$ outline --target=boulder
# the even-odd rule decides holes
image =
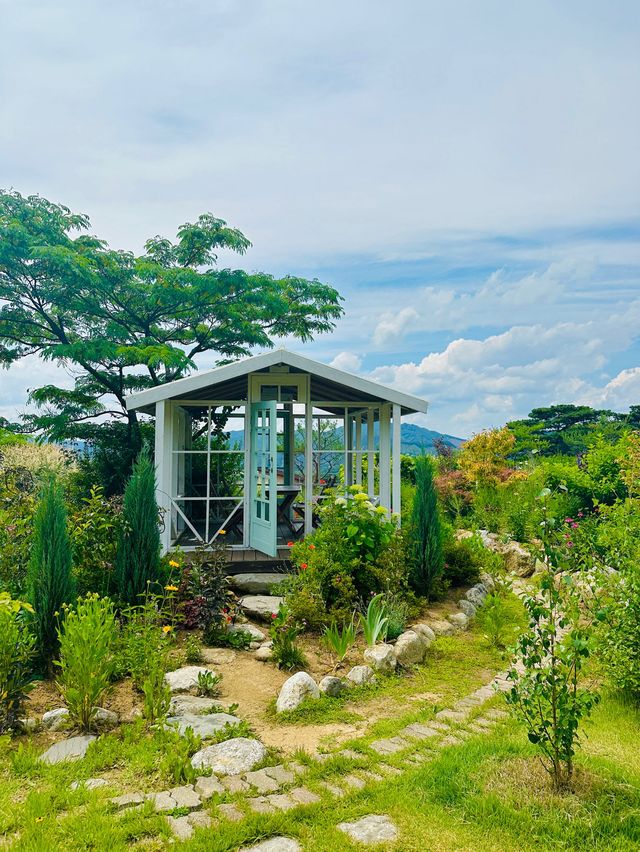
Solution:
[[[176,694],[171,700],[169,710],[169,714],[174,717],[185,715],[190,715],[211,714],[221,709],[222,705],[209,697],[201,696],[195,696],[187,694]]]
[[[476,585],[467,591],[465,595],[466,599],[470,601],[474,606],[479,607],[483,605],[487,595],[485,588],[479,585]]]
[[[259,621],[270,622],[273,616],[277,614],[284,599],[278,596],[262,595],[246,595],[239,602],[246,615]]]
[[[319,688],[320,692],[333,697],[340,695],[347,687],[347,684],[341,678],[333,676],[324,676],[319,684]]]
[[[181,735],[185,735],[188,728],[192,729],[193,733],[203,739],[214,737],[228,725],[232,726],[239,725],[241,720],[235,716],[225,713],[215,713],[206,715],[186,714],[167,718],[167,724],[176,728]]]
[[[56,709],[45,712],[42,717],[42,725],[44,729],[52,731],[57,731],[66,726],[69,720],[69,712],[67,708],[56,708]]]
[[[108,730],[116,727],[119,722],[118,714],[113,711],[104,708],[96,707],[93,712],[92,721],[95,726],[98,730]]]
[[[480,572],[479,578],[481,583],[487,589],[488,593],[494,593],[496,586],[494,578],[486,572]]]
[[[270,595],[273,587],[276,586],[284,580],[286,575],[282,573],[268,572],[261,573],[256,571],[255,573],[236,574],[229,577],[230,582],[233,588],[242,594],[247,595]]]
[[[435,641],[436,637],[435,633],[430,626],[426,623],[423,622],[412,625],[409,629],[418,634],[424,637],[430,643]]]
[[[196,769],[210,769],[214,775],[231,776],[250,771],[267,757],[267,749],[259,740],[242,737],[238,737],[206,747],[195,753],[191,759],[192,766]]]
[[[98,738],[92,735],[82,735],[63,740],[53,745],[39,757],[40,761],[51,765],[63,762],[74,761],[84,757],[90,744]]]
[[[447,621],[434,620],[429,622],[429,625],[433,631],[436,636],[449,636],[454,634],[455,629],[451,623]]]
[[[459,612],[448,615],[448,619],[457,629],[464,630],[468,628],[469,620],[468,616],[462,612]]]
[[[423,635],[412,630],[407,630],[397,638],[395,645],[395,654],[398,664],[405,666],[417,664],[423,661],[430,641]]]
[[[299,672],[288,678],[282,686],[276,704],[277,713],[293,710],[299,706],[305,699],[317,699],[321,696],[318,686],[310,675],[305,672]]]
[[[241,633],[248,634],[251,638],[252,641],[257,641],[261,642],[266,639],[266,635],[261,630],[250,623],[246,622],[247,623],[235,623],[227,625],[227,632],[232,633]]]
[[[255,651],[255,656],[256,660],[263,662],[267,662],[271,660],[273,654],[271,646],[267,645],[262,645]]]
[[[164,679],[172,693],[181,692],[196,692],[198,685],[198,678],[200,674],[209,672],[215,674],[211,670],[205,667],[197,666],[186,666],[165,674]]]
[[[375,671],[383,673],[390,673],[396,670],[397,662],[396,655],[393,646],[383,643],[367,649],[364,652],[364,659]]]
[[[464,598],[458,601],[458,607],[469,619],[475,616],[477,611],[477,607],[467,599]]]
[[[376,682],[375,674],[372,668],[366,665],[360,665],[352,668],[346,676],[346,680],[353,686],[359,686]]]
[[[530,552],[523,547],[519,542],[512,541],[502,545],[500,551],[504,557],[506,569],[511,572],[523,578],[528,578],[534,573],[535,567],[535,559]]]

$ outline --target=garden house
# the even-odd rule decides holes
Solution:
[[[426,401],[345,372],[280,348],[130,395],[127,408],[155,416],[155,456],[158,502],[163,518],[162,545],[165,552],[176,546],[186,550],[224,540],[233,561],[285,555],[288,543],[308,534],[318,522],[318,508],[328,488],[361,485],[373,500],[392,512],[400,512],[400,426],[403,415],[427,411]]]

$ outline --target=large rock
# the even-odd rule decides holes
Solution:
[[[447,621],[433,620],[428,623],[436,636],[449,636],[454,634],[455,630],[453,625]]]
[[[276,709],[279,713],[296,709],[305,699],[319,699],[320,693],[318,686],[311,676],[304,672],[299,672],[288,678],[282,686],[276,704]]]
[[[475,617],[477,610],[477,608],[472,602],[464,598],[458,601],[458,607],[469,619]]]
[[[210,714],[218,711],[223,705],[208,697],[202,696],[195,696],[188,694],[176,694],[171,700],[169,710],[169,715],[174,716]]]
[[[469,619],[467,615],[462,612],[458,612],[449,615],[448,620],[458,629],[463,630],[467,629],[469,623]]]
[[[480,572],[479,578],[481,582],[485,587],[489,593],[493,593],[495,591],[496,585],[494,578],[490,574],[486,572]]]
[[[100,731],[105,731],[113,728],[117,726],[119,722],[118,714],[113,711],[104,708],[96,707],[94,710],[92,718],[92,722],[96,729]]]
[[[200,674],[209,672],[215,674],[213,671],[205,667],[191,665],[183,667],[171,672],[166,673],[164,679],[172,693],[181,692],[193,692],[197,690],[198,686],[198,679]]]
[[[376,679],[375,674],[372,668],[366,665],[360,665],[352,668],[346,676],[346,680],[353,686],[361,686],[370,683],[375,683]]]
[[[383,643],[367,649],[364,652],[364,660],[376,671],[382,673],[390,673],[395,671],[397,663],[396,655],[393,646]]]
[[[486,589],[479,584],[466,591],[465,597],[475,606],[479,608],[483,605],[487,595]]]
[[[429,646],[429,640],[423,635],[412,630],[407,630],[397,638],[395,645],[395,655],[398,663],[403,666],[408,666],[417,664],[423,661]]]
[[[248,617],[261,621],[270,622],[273,616],[277,614],[284,599],[278,596],[262,595],[246,595],[240,601],[240,605]]]
[[[268,662],[272,659],[273,655],[273,651],[271,645],[265,645],[267,644],[259,646],[255,652],[255,659],[264,662]]]
[[[412,625],[409,629],[418,634],[424,637],[430,643],[436,640],[436,634],[432,629],[427,623],[422,622]]]
[[[195,769],[210,769],[214,775],[231,776],[250,771],[267,756],[267,749],[259,740],[239,737],[208,746],[195,753],[190,761]]]
[[[50,765],[65,762],[78,760],[84,757],[89,746],[97,738],[92,735],[84,735],[70,738],[56,743],[40,756],[39,760]]]
[[[214,737],[215,735],[224,730],[227,725],[234,726],[241,724],[241,719],[227,713],[214,713],[209,715],[186,714],[167,718],[167,724],[176,728],[181,735],[185,735],[188,728],[192,729],[193,733],[203,739]]]
[[[340,695],[347,687],[346,683],[341,678],[334,676],[324,676],[319,684],[319,688],[320,692],[333,697]]]
[[[344,822],[337,825],[337,828],[348,835],[353,840],[364,845],[376,845],[386,843],[396,839],[398,833],[396,827],[387,815],[369,815],[353,822]]]
[[[536,559],[522,545],[515,541],[511,541],[501,545],[500,551],[504,557],[506,570],[516,574],[521,577],[528,578],[534,573]]]
[[[42,725],[44,729],[52,731],[57,731],[66,726],[69,721],[69,710],[66,708],[58,708],[45,712],[42,717]]]
[[[244,595],[270,595],[272,589],[284,580],[286,575],[282,573],[270,573],[266,572],[262,573],[251,573],[237,574],[229,577],[232,587]]]
[[[262,642],[266,639],[266,635],[257,627],[249,623],[234,623],[228,625],[226,632],[238,634],[246,634],[254,641]]]

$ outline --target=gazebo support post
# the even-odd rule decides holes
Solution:
[[[391,506],[391,485],[390,476],[391,472],[390,465],[391,461],[390,452],[391,435],[390,432],[390,420],[391,406],[386,403],[380,406],[380,419],[379,442],[380,446],[379,455],[380,504],[390,512]]]
[[[163,512],[164,526],[160,534],[162,555],[170,551],[172,540],[172,507],[171,496],[172,492],[173,454],[173,429],[174,423],[172,402],[168,400],[161,400],[155,403],[155,453],[156,475],[156,500],[158,507]]]
[[[401,502],[401,407],[394,403],[392,412],[393,434],[392,457],[392,500],[391,504],[392,512],[400,514]]]

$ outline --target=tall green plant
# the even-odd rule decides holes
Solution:
[[[133,605],[139,602],[140,597],[160,582],[160,543],[158,525],[158,512],[155,496],[155,469],[146,449],[140,455],[134,465],[132,473],[125,490],[123,505],[123,522],[116,555],[116,574],[118,591],[121,599]]]
[[[409,535],[410,550],[412,558],[412,568],[410,574],[410,582],[416,593],[428,597],[433,591],[435,582],[442,574],[444,566],[441,529],[437,503],[437,496],[433,479],[433,468],[431,460],[425,455],[416,459],[415,470],[416,489],[414,499]]]
[[[72,552],[67,527],[67,514],[62,487],[53,474],[46,478],[41,491],[39,503],[35,513],[31,556],[28,574],[29,599],[34,609],[34,629],[37,649],[42,663],[49,664],[57,653],[58,647],[57,627],[62,606],[72,602],[75,596],[75,585],[72,575]]]
[[[384,640],[386,637],[386,631],[388,619],[382,594],[378,594],[370,599],[365,613],[360,615],[360,621],[366,642],[368,647],[374,647],[378,640]]]
[[[32,685],[32,672],[31,665],[34,654],[34,640],[27,628],[24,617],[26,611],[30,610],[29,605],[11,599],[7,593],[0,593],[0,735],[15,727],[21,715],[24,701],[28,692]]]

